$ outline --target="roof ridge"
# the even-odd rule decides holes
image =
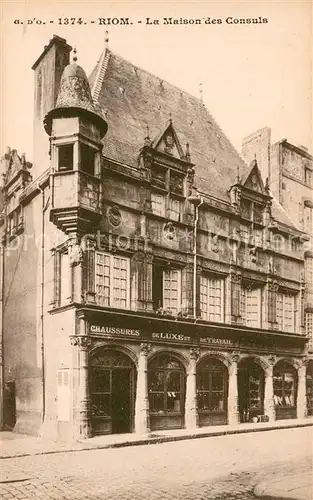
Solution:
[[[91,92],[94,104],[96,105],[98,101],[101,90],[105,75],[109,60],[110,55],[110,51],[106,48],[102,52],[98,65],[97,73],[93,83],[93,86]]]

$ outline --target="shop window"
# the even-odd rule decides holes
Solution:
[[[58,149],[58,170],[60,171],[64,171],[73,170],[73,157],[74,145],[72,144],[65,144],[63,145],[59,145],[57,149]]]
[[[252,359],[244,359],[239,363],[238,370],[238,386],[239,408],[241,422],[246,422],[252,420],[250,419],[264,413],[263,412],[264,390],[264,373],[261,367]]]
[[[81,142],[80,147],[80,169],[85,172],[93,176],[95,175],[95,160],[96,150],[93,148]]]
[[[200,363],[197,369],[197,394],[198,410],[206,412],[226,412],[227,396],[227,371],[225,366],[220,362],[213,360],[205,360]]]
[[[295,331],[295,321],[296,317],[295,310],[295,296],[290,294],[281,293],[277,293],[276,302],[276,320],[279,331],[280,330],[288,332],[292,332]]]
[[[125,309],[129,308],[130,300],[130,264],[128,258],[119,256],[96,252],[95,264],[96,268],[95,271],[96,301],[99,305]]]
[[[164,218],[165,214],[165,197],[162,195],[158,193],[151,193],[151,204],[152,212],[156,215],[163,216]]]
[[[153,268],[153,279],[152,294],[154,309],[157,311],[161,309],[163,313],[177,314],[181,309],[181,269],[169,269],[161,265],[156,264]]]
[[[274,405],[279,408],[284,407],[282,408],[295,407],[296,405],[297,383],[297,377],[295,369],[291,366],[285,363],[280,363],[274,368],[273,379]]]
[[[260,328],[261,324],[261,288],[247,285],[241,288],[241,308],[240,306],[242,322],[249,327],[253,327]]]
[[[213,277],[201,276],[200,281],[200,301],[201,317],[207,321],[220,322],[224,322],[224,280],[220,278]]]
[[[184,413],[185,386],[184,382],[185,378],[185,371],[183,366],[180,361],[169,355],[159,355],[150,362],[148,369],[148,380],[149,404],[150,412],[155,413]]]

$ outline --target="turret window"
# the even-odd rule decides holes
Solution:
[[[64,171],[73,170],[73,144],[66,144],[58,146],[58,170],[60,171]]]
[[[93,176],[95,175],[95,160],[96,150],[93,148],[87,145],[82,143],[80,146],[80,170],[81,170]]]

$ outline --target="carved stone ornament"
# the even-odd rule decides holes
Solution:
[[[109,208],[108,207],[107,213],[108,221],[111,226],[116,227],[120,226],[122,218],[121,213],[118,207],[117,206],[113,206]]]
[[[140,346],[140,353],[146,356],[148,355],[152,348],[151,344],[147,343],[141,343]]]
[[[200,348],[198,347],[191,347],[190,350],[190,358],[194,360],[197,360],[199,358],[200,352]]]
[[[176,235],[176,230],[172,222],[166,222],[168,223],[164,224],[163,229],[164,237],[168,240],[174,240],[174,239]]]
[[[256,247],[252,247],[254,248],[249,249],[249,256],[250,260],[252,263],[256,263],[257,259],[257,251]]]
[[[169,133],[164,138],[164,151],[167,153],[172,154],[173,149],[175,144],[175,141],[173,135]]]
[[[69,258],[69,262],[71,266],[79,265],[82,261],[83,257],[83,252],[81,247],[79,244],[75,243],[76,244],[69,245],[68,250]]]
[[[229,358],[231,362],[237,363],[239,361],[240,357],[241,356],[240,351],[234,351],[230,354]]]
[[[71,336],[70,338],[72,347],[73,346],[76,346],[80,348],[82,350],[88,350],[91,344],[91,340],[89,337],[85,336]]]
[[[276,365],[277,359],[278,359],[276,355],[272,354],[273,355],[270,355],[268,359],[269,363],[273,366],[275,363]]]
[[[216,235],[212,237],[211,242],[211,249],[214,253],[218,253],[220,249],[220,245],[218,237],[218,235]]]

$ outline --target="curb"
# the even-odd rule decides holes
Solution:
[[[245,434],[255,432],[263,432],[275,430],[281,430],[313,426],[313,422],[304,422],[299,424],[264,427],[258,428],[232,429],[220,431],[198,433],[194,433],[186,435],[171,436],[149,437],[141,439],[122,442],[99,445],[93,445],[85,443],[85,441],[78,441],[81,445],[81,447],[73,448],[42,451],[28,452],[11,455],[0,456],[0,460],[30,456],[63,453],[71,453],[83,451],[120,448],[134,446],[160,444],[170,442],[180,441],[213,437],[219,437],[228,435]]]

